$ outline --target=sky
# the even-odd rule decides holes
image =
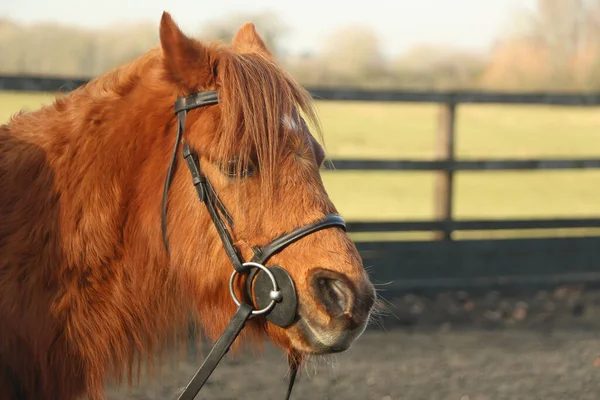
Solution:
[[[535,0],[379,0],[357,1],[298,0],[294,1],[279,0],[117,0],[0,0],[0,18],[10,18],[23,23],[56,22],[85,27],[100,27],[124,23],[143,22],[158,23],[163,11],[168,11],[186,33],[197,33],[204,22],[235,12],[273,11],[277,13],[290,28],[285,45],[288,51],[294,53],[317,49],[321,40],[336,29],[345,25],[358,23],[371,26],[381,38],[384,50],[389,54],[398,54],[417,44],[425,43],[442,45],[446,44],[473,50],[486,50],[510,24],[515,10],[534,7]]]

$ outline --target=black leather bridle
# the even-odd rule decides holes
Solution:
[[[177,135],[164,187],[162,202],[162,229],[164,245],[169,254],[169,247],[166,224],[167,212],[167,196],[176,162],[179,143],[183,141],[183,156],[191,174],[193,184],[196,189],[199,200],[205,204],[210,216],[234,269],[229,282],[230,293],[238,308],[221,336],[214,345],[202,365],[179,396],[177,400],[193,400],[242,330],[247,320],[253,316],[263,316],[272,323],[281,327],[289,326],[297,320],[296,312],[298,303],[296,289],[292,278],[282,266],[263,266],[271,257],[292,243],[310,234],[322,229],[332,227],[340,227],[345,230],[346,226],[343,219],[336,215],[328,215],[316,222],[296,229],[275,239],[265,246],[253,248],[254,256],[250,262],[244,262],[229,233],[223,217],[232,229],[234,224],[232,219],[207,178],[201,171],[199,159],[182,137],[184,130],[187,112],[195,108],[218,104],[218,93],[214,91],[207,91],[176,99],[174,112],[177,116]],[[247,274],[246,287],[247,298],[252,299],[252,292],[256,301],[256,308],[239,300],[234,292],[234,283],[237,274]],[[289,399],[297,373],[298,366],[295,360],[289,358],[291,373],[286,398]]]

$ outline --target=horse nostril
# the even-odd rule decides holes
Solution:
[[[313,289],[317,301],[321,303],[332,317],[340,316],[350,312],[353,306],[354,300],[354,293],[348,284],[345,279],[341,279],[330,273],[320,274],[313,275]]]

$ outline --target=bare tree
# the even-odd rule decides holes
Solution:
[[[485,74],[486,84],[490,84],[497,77],[505,82],[510,81],[516,86],[523,85],[531,89],[584,89],[600,85],[597,70],[600,65],[598,61],[600,56],[600,0],[537,0],[537,6],[533,12],[519,15],[519,27],[505,37],[496,50]]]
[[[210,21],[200,29],[200,37],[211,40],[220,40],[227,43],[231,42],[235,34],[242,25],[247,22],[253,22],[268,48],[276,57],[283,57],[285,54],[285,47],[283,42],[288,32],[288,28],[278,15],[271,12],[260,12],[256,13],[238,13],[230,14],[222,18]]]
[[[327,81],[331,84],[356,85],[365,85],[372,86],[386,77],[387,73],[387,67],[379,38],[372,28],[362,26],[344,26],[335,31],[324,40],[324,44],[319,55],[323,67],[326,71]]]
[[[485,66],[485,59],[483,54],[456,49],[443,46],[425,45],[417,45],[402,54],[393,62],[394,73],[398,84],[403,87],[408,87],[434,89],[463,89],[472,88],[478,76]]]

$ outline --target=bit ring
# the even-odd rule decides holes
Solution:
[[[242,264],[243,267],[255,267],[260,269],[265,272],[270,279],[273,285],[270,298],[272,299],[270,303],[265,307],[261,309],[252,311],[252,315],[263,315],[269,313],[275,305],[277,301],[281,301],[281,293],[278,288],[276,280],[273,274],[268,268],[261,264],[253,262],[247,262]],[[239,271],[234,270],[230,278],[229,283],[229,288],[230,294],[235,304],[239,307],[241,303],[237,297],[234,290],[234,280]]]

